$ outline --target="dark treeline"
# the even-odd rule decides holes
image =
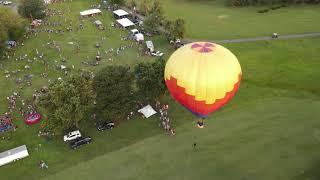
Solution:
[[[228,0],[228,4],[230,5],[237,6],[242,6],[259,5],[269,5],[286,4],[303,4],[301,3],[310,4],[319,4],[320,2],[320,0]]]

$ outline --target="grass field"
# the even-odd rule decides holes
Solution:
[[[225,44],[238,58],[242,67],[243,79],[239,92],[229,104],[209,118],[204,129],[197,129],[193,121],[196,118],[166,95],[164,100],[170,103],[169,116],[178,134],[174,137],[167,137],[158,126],[157,116],[147,120],[136,117],[133,121],[124,122],[110,132],[98,133],[91,122],[87,122],[82,132],[93,137],[93,143],[75,151],[71,150],[60,138],[48,141],[38,137],[38,125],[30,127],[24,125],[19,115],[13,122],[19,126],[18,131],[0,134],[0,136],[11,137],[11,140],[0,140],[0,152],[24,144],[29,148],[30,157],[0,168],[0,180],[24,179],[28,180],[49,179],[137,179],[141,180],[160,179],[226,179],[307,180],[316,180],[320,178],[318,168],[320,161],[319,151],[320,133],[319,111],[320,103],[320,86],[317,82],[320,77],[319,67],[320,63],[320,37],[293,40],[263,41],[251,43]],[[106,60],[109,56],[102,55],[103,59],[101,65],[96,68],[80,64],[87,56],[92,60],[98,51],[94,46],[97,42],[101,43],[100,52],[111,47],[115,49],[126,42],[120,41],[120,34],[124,35],[126,32],[116,29],[106,31],[98,31],[89,19],[84,22],[86,28],[82,31],[51,36],[62,48],[62,56],[67,58],[67,66],[75,65],[77,69],[88,69],[95,71],[109,64],[127,64],[131,66],[140,61],[153,61],[153,58],[137,57],[137,48],[127,49],[124,53],[117,56],[113,62]],[[47,79],[38,77],[44,67],[40,61],[34,61],[31,66],[31,72],[24,71],[8,80],[0,75],[0,112],[5,112],[7,105],[5,97],[17,89],[14,79],[29,73],[34,73],[33,86],[23,89],[23,98],[30,96],[34,89],[47,84]],[[17,49],[16,56],[28,53],[29,57],[33,57],[36,49],[44,52],[50,66],[49,79],[64,77],[61,71],[54,70],[54,60],[60,61],[59,55],[55,49],[41,46],[49,41],[46,34],[41,34],[36,38],[32,38],[26,41],[24,46]],[[73,0],[73,3],[59,4],[50,7],[64,10],[68,19],[72,19],[76,28],[79,11],[89,8],[91,1]],[[25,61],[16,61],[12,57],[3,63],[3,68],[12,71],[27,64]],[[154,37],[156,47],[170,55],[167,43],[160,37]],[[104,24],[109,25],[113,19],[105,10],[102,16],[97,16]],[[208,34],[208,38],[238,37],[221,30],[221,35]],[[48,163],[49,169],[45,171],[38,169],[37,162],[42,159]],[[67,43],[71,41],[79,43],[81,48],[79,55],[74,52],[74,48]],[[198,150],[193,150],[192,145],[195,140],[198,144]],[[51,17],[49,21],[60,21],[64,18]],[[312,11],[318,7],[303,7]],[[186,6],[190,7],[195,3],[190,1]],[[103,35],[107,37],[106,41],[100,40]],[[308,27],[309,23],[301,21],[301,23]],[[255,26],[262,24],[258,19]],[[306,18],[314,18],[310,13]],[[314,22],[309,26],[318,26]]]
[[[165,135],[157,135],[116,151],[83,163],[45,179],[89,179],[110,179],[118,180],[137,179],[143,180],[151,179],[160,180],[164,179],[177,180],[183,179],[187,180],[198,179],[206,180],[217,179],[259,179],[263,180],[304,179],[310,169],[316,168],[319,162],[319,158],[320,124],[315,117],[320,115],[319,111],[320,101],[306,99],[302,100],[278,97],[247,104],[234,109],[230,112],[221,113],[208,121],[207,126],[204,130],[195,128],[193,123],[187,123],[177,129],[179,134],[175,137],[169,138]],[[197,150],[193,149],[192,144],[195,140],[198,145]],[[305,109],[301,112],[302,105]]]
[[[207,1],[205,0],[196,1],[190,0],[161,0],[166,15],[171,19],[182,18],[186,21],[186,37],[194,39],[207,39],[211,40],[241,38],[264,36],[270,36],[273,32],[277,32],[280,34],[287,34],[313,32],[320,32],[320,23],[318,23],[320,16],[320,6],[291,6],[261,14],[256,11],[267,8],[269,6],[240,8],[234,7],[228,7],[224,0]]]
[[[30,149],[31,156],[27,159],[22,160],[18,163],[5,166],[0,169],[0,174],[6,174],[6,179],[21,179],[22,175],[32,180],[44,176],[54,179],[74,178],[89,179],[93,176],[102,179],[107,173],[114,179],[149,179],[151,175],[160,178],[170,174],[170,179],[189,178],[199,175],[194,172],[202,172],[201,179],[210,179],[214,177],[221,179],[232,179],[239,176],[254,179],[263,173],[267,174],[264,179],[291,179],[296,176],[303,177],[311,177],[317,175],[311,170],[320,159],[316,154],[320,124],[317,120],[320,99],[316,84],[312,80],[318,79],[319,75],[317,69],[319,56],[315,53],[319,49],[315,45],[319,43],[320,39],[305,39],[301,40],[280,41],[274,42],[245,43],[241,45],[227,45],[240,59],[244,75],[244,79],[239,92],[232,102],[209,119],[206,128],[202,131],[194,127],[192,121],[195,117],[176,103],[169,101],[171,106],[169,113],[172,120],[177,128],[177,137],[172,138],[164,135],[161,130],[157,128],[157,117],[143,121],[139,119],[122,124],[113,131],[100,134],[91,126],[84,131],[94,138],[94,143],[82,148],[76,152],[72,151],[59,140],[47,142],[37,137],[36,128],[26,128],[12,135],[13,140],[16,136],[18,140],[3,143],[11,143],[10,147],[22,143],[26,143]],[[48,171],[41,171],[35,165],[38,159],[46,159],[50,167]],[[191,148],[193,141],[193,136],[195,136],[199,145],[199,153],[194,153]],[[35,150],[38,143],[42,143],[42,150]],[[274,76],[281,71],[282,76]],[[311,81],[301,81],[302,77]],[[163,170],[158,169],[163,166],[168,167]],[[124,169],[122,173],[118,174],[120,169]],[[183,161],[188,155],[188,161]],[[27,133],[27,137],[20,137]],[[292,52],[289,56],[286,52]],[[304,170],[307,174],[301,174]],[[8,174],[4,172],[15,172]]]
[[[173,119],[182,120],[177,114],[185,119],[185,124],[178,127],[176,137],[168,137],[162,134],[153,136],[121,149],[106,154],[53,175],[45,179],[60,179],[66,177],[70,179],[91,179],[93,174],[96,179],[110,178],[115,179],[228,179],[294,179],[298,180],[307,179],[319,179],[319,174],[316,170],[320,160],[318,153],[320,149],[318,145],[320,141],[320,124],[318,120],[320,103],[318,87],[314,82],[303,81],[299,79],[317,79],[319,75],[314,68],[318,58],[312,46],[318,43],[320,39],[307,39],[305,40],[252,43],[245,43],[240,47],[235,45],[230,48],[240,57],[245,77],[239,93],[227,107],[210,118],[205,129],[195,128],[187,112],[177,112],[178,108],[174,102]],[[194,150],[191,145],[195,140],[198,144],[198,149]],[[277,77],[273,75],[278,73],[283,73]],[[244,51],[249,48],[253,51]],[[300,58],[303,53],[306,57]],[[310,49],[310,53],[304,53]],[[294,52],[288,56],[289,52]],[[147,124],[151,122],[143,122]]]

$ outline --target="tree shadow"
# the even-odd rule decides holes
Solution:
[[[319,161],[316,163],[310,168],[304,171],[295,177],[294,180],[320,180],[320,161]]]

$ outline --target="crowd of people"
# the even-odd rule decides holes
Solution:
[[[170,119],[168,115],[168,113],[169,105],[167,104],[161,105],[161,104],[158,100],[156,103],[156,108],[158,111],[160,115],[159,119],[160,119],[159,127],[161,127],[166,131],[170,133],[171,135],[175,135],[175,130],[171,127],[170,123]]]

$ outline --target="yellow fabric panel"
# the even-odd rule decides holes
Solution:
[[[169,79],[171,76],[177,79],[178,86],[184,87],[187,94],[195,96],[196,100],[202,101],[204,100],[208,104],[214,103],[216,99],[220,99],[224,97],[226,93],[232,90],[234,86],[238,81],[238,78],[241,73],[241,67],[236,57],[227,49],[217,44],[214,44],[213,51],[202,53],[190,47],[195,43],[190,43],[180,48],[173,53],[166,64],[165,73],[165,79]],[[204,44],[204,42],[196,42],[199,44]]]

